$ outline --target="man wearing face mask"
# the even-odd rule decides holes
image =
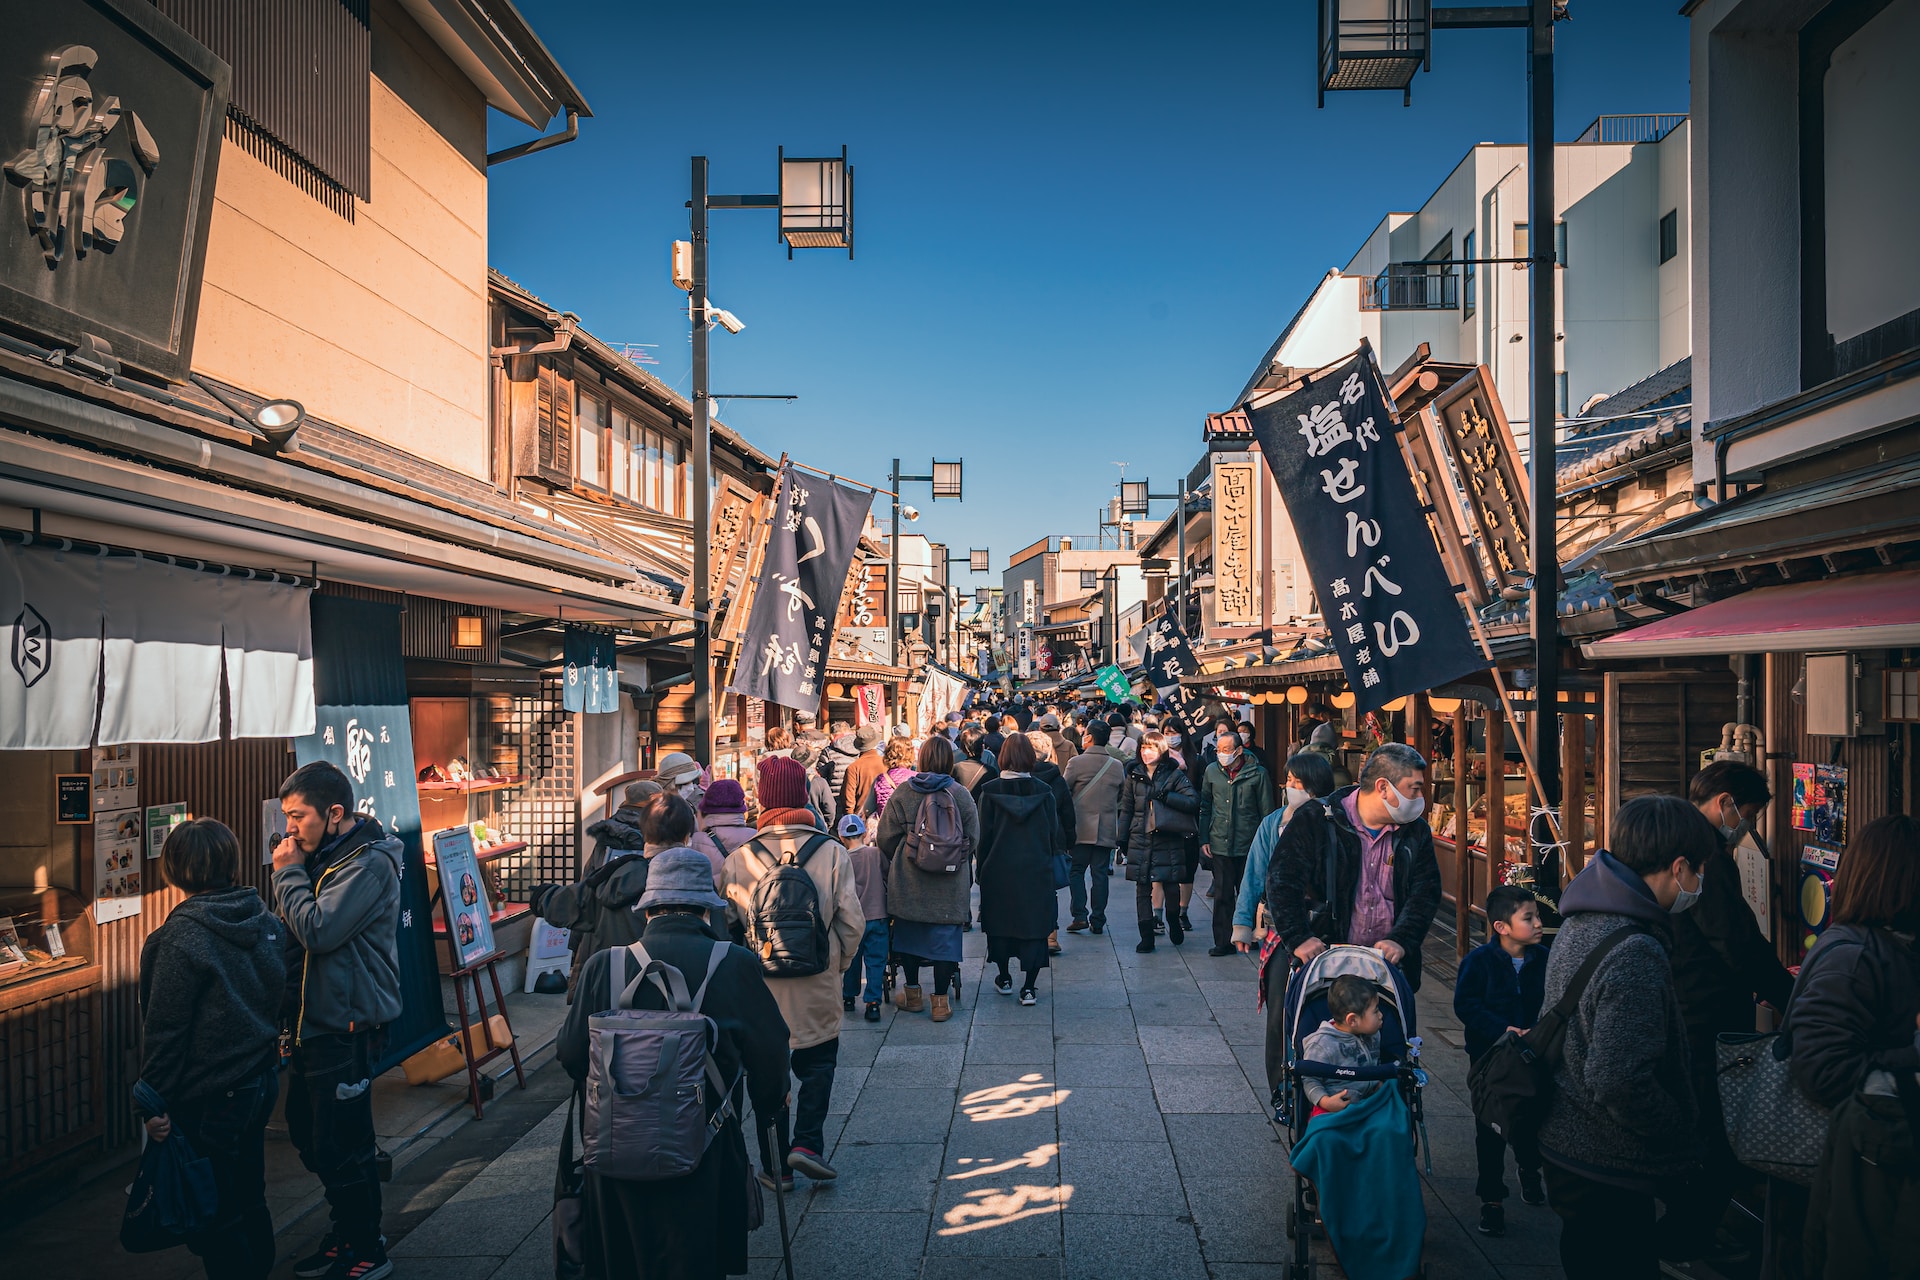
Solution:
[[[1678,796],[1640,796],[1622,806],[1609,824],[1610,850],[1600,850],[1561,894],[1562,925],[1550,953],[1543,1008],[1559,1001],[1588,957],[1611,940],[1577,999],[1553,1073],[1554,1090],[1538,1136],[1550,1205],[1563,1221],[1559,1252],[1569,1280],[1652,1280],[1660,1274],[1657,1236],[1693,1213],[1684,1189],[1698,1167],[1700,1114],[1689,1079],[1687,1033],[1674,987],[1678,956],[1670,958],[1675,922],[1701,899],[1701,868],[1722,844],[1711,824]],[[1655,1199],[1670,1206],[1660,1232],[1655,1229]]]
[[[289,1138],[305,1166],[321,1179],[332,1214],[332,1229],[314,1255],[295,1264],[295,1275],[375,1280],[392,1272],[380,1230],[381,1200],[371,1099],[372,1062],[384,1048],[385,1027],[402,1012],[398,956],[402,844],[375,819],[356,812],[352,784],[344,772],[328,762],[312,762],[295,771],[280,788],[281,810],[289,832],[272,850],[274,903],[288,931],[287,1002],[282,1023],[292,1042],[285,1087],[285,1114]]]
[[[1207,764],[1199,788],[1201,805],[1198,821],[1200,849],[1212,862],[1212,957],[1234,955],[1232,941],[1233,921],[1240,885],[1256,832],[1275,804],[1271,779],[1263,765],[1241,746],[1237,733],[1223,731],[1216,736],[1214,759]]]
[[[1425,810],[1425,759],[1409,745],[1388,742],[1367,758],[1358,784],[1336,791],[1327,799],[1324,812],[1306,805],[1288,825],[1274,849],[1266,899],[1275,928],[1297,960],[1305,964],[1332,942],[1372,947],[1400,969],[1414,992],[1421,983],[1421,948],[1441,899],[1441,880]],[[1330,860],[1335,882],[1326,884]]]
[[[1756,1029],[1754,999],[1764,1000],[1782,1014],[1793,989],[1793,978],[1782,965],[1744,896],[1735,851],[1772,795],[1763,775],[1749,765],[1735,761],[1715,761],[1693,777],[1687,799],[1720,832],[1724,843],[1701,864],[1701,896],[1694,907],[1673,921],[1673,963],[1675,987],[1687,1032],[1694,1089],[1700,1105],[1705,1158],[1702,1175],[1693,1189],[1699,1194],[1673,1222],[1678,1229],[1663,1242],[1661,1255],[1675,1261],[1711,1256],[1716,1229],[1742,1174],[1726,1138],[1717,1085],[1715,1043],[1720,1033],[1750,1033]]]

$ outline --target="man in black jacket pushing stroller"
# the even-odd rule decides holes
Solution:
[[[1421,985],[1421,948],[1440,902],[1442,886],[1425,812],[1426,761],[1411,746],[1388,742],[1369,755],[1357,784],[1335,792],[1324,805],[1303,805],[1276,845],[1265,892],[1268,909],[1285,948],[1304,964],[1332,943],[1371,946],[1401,971],[1413,992]]]

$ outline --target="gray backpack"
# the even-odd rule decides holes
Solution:
[[[711,1143],[734,1113],[732,1088],[724,1083],[712,1054],[718,1027],[699,1010],[709,985],[727,952],[729,944],[714,942],[705,977],[691,997],[681,971],[654,958],[638,943],[609,950],[610,991],[617,992],[613,1009],[590,1017],[589,1061],[583,1129],[584,1166],[599,1175],[619,1180],[654,1181],[686,1176],[696,1169]],[[650,980],[669,1004],[666,1010],[641,1010],[632,1005],[642,983]],[[628,981],[628,954],[640,965],[640,972]],[[709,1098],[717,1100],[709,1116]]]

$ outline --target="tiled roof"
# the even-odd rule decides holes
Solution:
[[[1691,412],[1689,408],[1680,408],[1660,415],[1653,423],[1624,435],[1612,433],[1592,442],[1592,451],[1575,455],[1572,461],[1566,460],[1569,450],[1577,444],[1577,440],[1569,440],[1557,449],[1562,461],[1556,472],[1556,488],[1563,492],[1587,479],[1667,448],[1688,441],[1691,436]],[[1630,424],[1613,423],[1615,428]]]
[[[1204,434],[1208,440],[1221,437],[1252,437],[1252,431],[1248,415],[1243,411],[1237,409],[1229,412],[1207,415]]]
[[[1691,392],[1691,357],[1687,356],[1588,407],[1581,417],[1602,418],[1662,407],[1667,404],[1691,398],[1680,393]]]

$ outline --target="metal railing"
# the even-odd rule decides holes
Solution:
[[[1360,307],[1361,311],[1394,311],[1457,310],[1459,306],[1459,279],[1449,262],[1392,264],[1372,279],[1362,281]]]
[[[1660,141],[1687,119],[1687,113],[1647,113],[1639,114],[1598,116],[1575,141],[1579,143],[1647,143]]]

